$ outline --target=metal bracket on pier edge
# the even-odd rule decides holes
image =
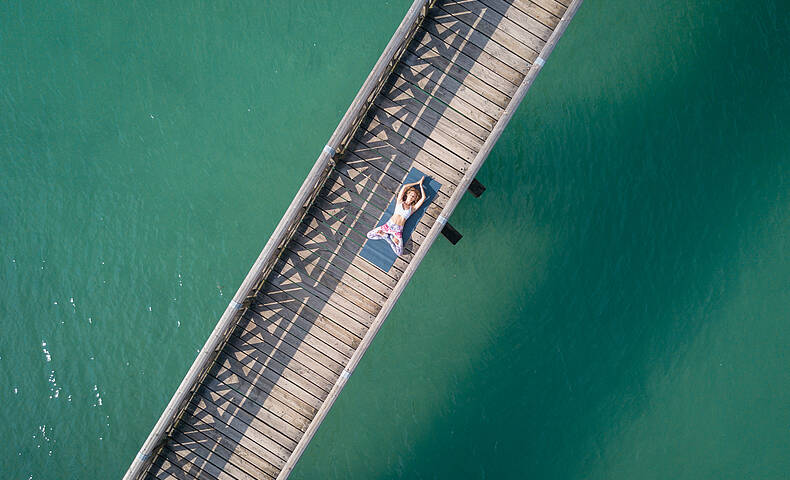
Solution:
[[[351,372],[350,372],[345,369],[344,368],[340,376],[342,379],[346,380],[351,376]]]
[[[243,307],[243,304],[235,301],[236,300],[231,299],[230,304],[233,306],[234,310],[238,310]]]
[[[451,224],[448,223],[443,226],[441,233],[455,246],[462,237],[462,236]]]
[[[486,189],[486,187],[479,182],[475,177],[469,186],[468,190],[474,197],[479,198]]]
[[[534,63],[534,65],[541,67],[545,65],[545,59],[544,59],[541,57],[537,57]]]
[[[323,149],[323,151],[327,153],[330,157],[331,158],[333,157],[335,153],[335,149],[334,149],[328,145],[324,145],[326,146]]]

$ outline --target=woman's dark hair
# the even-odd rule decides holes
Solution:
[[[403,201],[408,204],[406,200],[408,196],[409,192],[414,192],[416,196],[416,200],[411,204],[410,205],[416,204],[417,200],[419,200],[420,196],[420,193],[418,189],[414,186],[409,186],[405,191],[403,195]]]

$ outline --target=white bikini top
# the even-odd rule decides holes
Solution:
[[[400,215],[400,216],[404,218],[404,220],[408,219],[409,217],[413,212],[412,206],[408,208],[410,209],[403,209],[400,201],[396,201],[395,209],[394,210],[394,214]]]

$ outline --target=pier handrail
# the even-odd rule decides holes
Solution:
[[[496,143],[532,84],[534,80],[580,6],[584,0],[573,0],[532,66],[476,156],[439,216],[408,265],[359,345],[354,352],[346,367],[332,388],[278,476],[276,480],[286,480],[350,377],[356,367],[421,262],[436,239]]]
[[[124,475],[124,480],[135,480],[140,476],[175,424],[189,401],[201,379],[206,373],[246,308],[248,298],[258,290],[333,168],[335,155],[344,151],[390,73],[397,63],[435,0],[415,0],[411,6],[321,153],[280,221],[212,332],[152,430]]]

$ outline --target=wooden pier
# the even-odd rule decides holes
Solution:
[[[261,253],[125,475],[124,479],[283,479],[287,478],[431,245],[435,241],[572,18],[582,0],[415,0]],[[412,166],[441,181],[442,187],[405,246],[404,254],[387,274],[358,256],[368,230],[374,227]]]

